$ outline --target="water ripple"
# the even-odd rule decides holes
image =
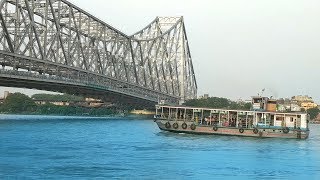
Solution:
[[[64,179],[68,178],[83,179],[90,179],[94,178],[107,179],[113,178],[118,179],[320,179],[320,125],[311,125],[310,139],[304,140],[263,139],[226,136],[179,134],[160,131],[152,120],[142,120],[111,118],[95,118],[20,116],[5,115],[0,117],[0,179]]]

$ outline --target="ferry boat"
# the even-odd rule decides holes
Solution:
[[[299,112],[292,112],[288,113],[280,112],[276,112],[276,101],[265,97],[253,97],[252,102],[253,106],[251,111],[241,110],[215,109],[209,108],[203,108],[180,106],[156,105],[155,121],[160,129],[166,131],[181,133],[206,134],[219,135],[245,136],[250,137],[273,138],[282,138],[307,139],[309,135],[309,126],[308,128],[309,117],[307,113]]]

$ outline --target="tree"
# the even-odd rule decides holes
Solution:
[[[14,113],[29,112],[33,111],[36,107],[36,105],[32,99],[26,95],[25,95],[21,93],[13,93],[15,94],[10,94],[5,100],[2,106],[2,111],[10,113]]]
[[[61,95],[59,94],[35,94],[30,97],[34,100],[47,101],[52,101],[50,102],[55,101],[82,101],[85,99],[82,97],[66,94]]]
[[[214,97],[210,97],[206,99],[192,99],[185,102],[184,105],[189,106],[201,107],[218,108],[226,108],[230,105],[229,100],[225,98]]]
[[[243,105],[243,109],[246,110],[250,110],[252,108],[252,104],[250,103],[246,103]]]
[[[251,103],[240,103],[224,98],[214,97],[210,97],[206,99],[192,99],[185,102],[184,105],[188,106],[199,107],[217,108],[230,109],[249,110],[250,110],[251,106]]]
[[[317,108],[312,108],[307,110],[307,112],[310,116],[311,121],[312,120],[315,119],[320,112],[320,110],[316,107]]]

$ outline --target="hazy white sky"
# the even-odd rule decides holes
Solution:
[[[311,96],[320,104],[320,84],[318,80],[320,75],[320,0],[314,0],[156,0],[118,0],[114,1],[104,0],[69,0],[74,4],[123,32],[130,35],[141,29],[151,22],[157,16],[184,16],[186,28],[198,83],[198,96],[208,92],[212,96],[226,97],[232,99],[247,99],[256,94],[264,88],[266,89],[265,95],[277,97],[290,97],[294,95],[306,94]]]

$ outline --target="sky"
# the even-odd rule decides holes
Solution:
[[[157,16],[183,16],[186,28],[198,86],[198,95],[208,94],[211,96],[224,97],[235,100],[240,99],[246,100],[265,89],[264,95],[277,98],[298,95],[309,95],[318,103],[320,103],[320,84],[318,80],[320,76],[320,0],[200,0],[119,0],[115,1],[101,0],[69,0],[74,4],[128,35],[135,33],[147,25]],[[27,93],[35,93],[28,89]]]

